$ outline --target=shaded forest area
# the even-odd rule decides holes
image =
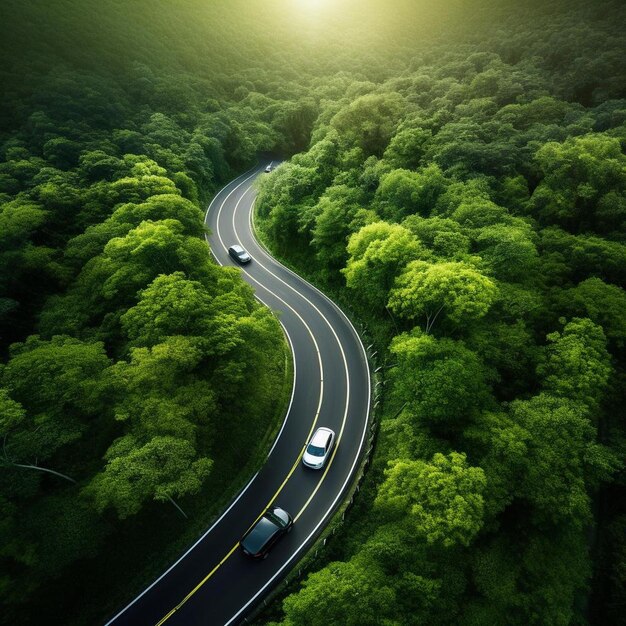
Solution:
[[[292,158],[263,180],[258,206],[259,226],[276,253],[346,303],[369,328],[386,363],[384,411],[373,468],[342,539],[331,546],[331,559],[266,618],[286,624],[524,624],[617,623],[623,618],[626,511],[624,504],[624,377],[626,238],[626,96],[622,2],[348,2],[326,16],[303,12],[286,0],[217,2],[5,1],[0,8],[0,349],[0,431],[3,441],[0,487],[0,622],[91,624],[111,614],[152,578],[207,521],[207,505],[228,493],[243,452],[281,416],[273,400],[288,381],[283,338],[275,318],[258,305],[237,271],[215,267],[203,239],[203,211],[216,188],[254,163],[260,151]]]

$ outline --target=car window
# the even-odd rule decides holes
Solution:
[[[325,452],[325,448],[313,445],[314,444],[310,444],[307,448],[307,452],[313,456],[323,456]]]
[[[273,513],[268,511],[265,515],[265,516],[278,526],[281,527],[285,526],[285,522]]]

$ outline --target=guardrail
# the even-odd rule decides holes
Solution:
[[[382,389],[385,383],[384,375],[386,367],[377,360],[378,350],[371,350],[375,347],[365,326],[356,320],[349,307],[340,306],[342,310],[353,324],[365,346],[370,376],[372,380],[370,410],[368,418],[368,428],[367,443],[364,447],[355,477],[348,489],[345,497],[335,511],[326,527],[322,530],[307,552],[289,572],[283,581],[275,586],[270,592],[239,624],[253,624],[266,608],[280,596],[295,591],[298,583],[309,573],[313,571],[323,556],[328,542],[344,524],[348,513],[357,498],[371,462],[377,441],[379,417],[382,413]]]

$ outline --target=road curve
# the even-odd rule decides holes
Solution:
[[[364,445],[370,402],[370,378],[364,348],[355,330],[342,312],[318,290],[278,263],[257,242],[252,231],[252,215],[255,197],[254,180],[264,172],[265,162],[232,181],[217,194],[208,208],[205,221],[211,232],[207,239],[216,260],[222,265],[235,265],[226,252],[229,246],[239,242],[249,251],[253,261],[241,269],[243,277],[254,289],[257,298],[276,312],[292,349],[294,361],[294,385],[287,415],[264,465],[220,517],[189,550],[141,594],[107,623],[113,625],[221,626],[239,623],[304,554],[341,502],[353,477]],[[239,538],[270,504],[277,504],[291,513],[295,520],[294,530],[276,545],[266,560],[255,562],[244,556],[239,548]],[[312,471],[303,467],[299,459],[313,428],[321,424],[336,431],[338,443],[324,471]]]

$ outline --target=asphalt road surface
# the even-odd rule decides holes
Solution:
[[[189,550],[141,594],[107,623],[116,625],[155,625],[182,626],[238,624],[294,566],[326,525],[348,489],[364,446],[370,402],[370,378],[364,348],[354,329],[343,313],[324,295],[273,259],[257,242],[252,231],[252,212],[256,195],[254,183],[257,176],[267,176],[265,162],[234,180],[218,193],[209,206],[205,220],[211,232],[207,239],[215,258],[222,265],[237,265],[227,254],[228,246],[239,243],[252,255],[252,261],[241,269],[243,277],[255,290],[257,298],[276,312],[292,348],[294,360],[294,385],[286,419],[263,466],[221,516]],[[265,560],[254,561],[244,555],[239,546],[239,539],[271,503],[287,510],[296,521],[292,531],[279,541]],[[301,456],[309,437],[317,426],[328,426],[337,432],[337,444],[325,468],[317,471],[302,467]]]

